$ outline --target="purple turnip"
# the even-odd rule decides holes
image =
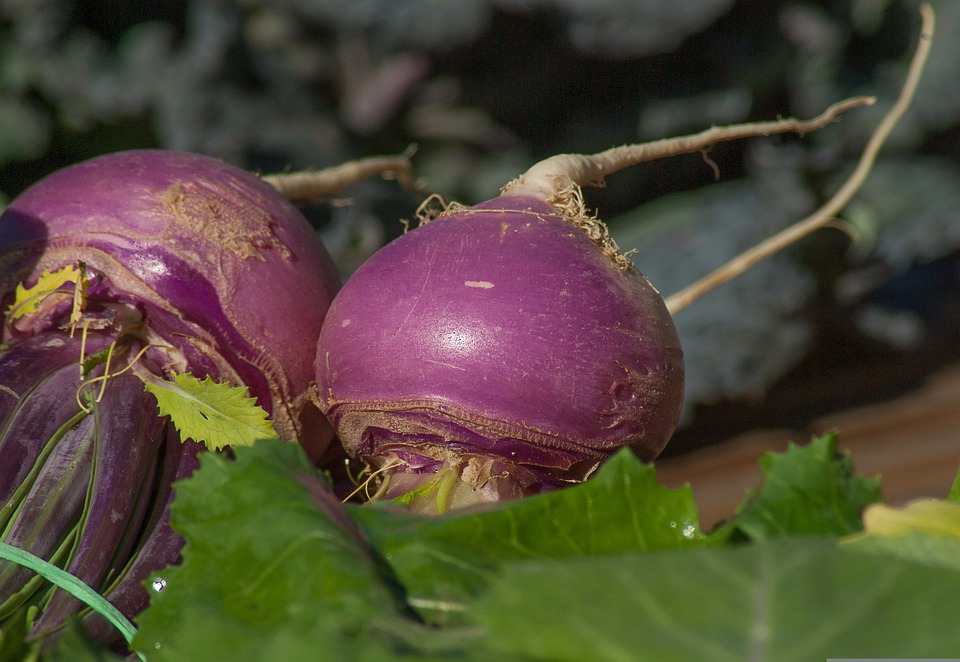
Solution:
[[[56,172],[26,190],[0,215],[0,302],[5,310],[0,366],[0,531],[6,541],[53,561],[107,595],[130,617],[145,605],[146,593],[141,584],[147,574],[177,560],[180,543],[167,524],[170,484],[193,470],[197,444],[182,445],[174,428],[158,415],[156,399],[144,390],[143,375],[165,380],[182,372],[244,387],[272,417],[275,431],[284,439],[300,441],[314,458],[321,456],[333,435],[311,400],[312,355],[326,310],[340,283],[332,261],[308,222],[289,201],[255,175],[208,157],[158,149],[110,154]],[[29,605],[46,609],[36,621],[35,635],[56,631],[80,605],[64,594],[47,590],[32,574],[0,560],[0,619],[24,616]],[[53,274],[75,274],[47,290]]]
[[[0,221],[0,299],[8,302],[16,284],[35,282],[43,273],[83,261],[93,285],[88,311],[112,318],[103,324],[122,322],[145,342],[155,344],[165,369],[193,372],[248,386],[261,405],[271,411],[279,435],[320,446],[328,440],[308,438],[323,431],[310,416],[307,394],[313,371],[303,359],[303,339],[316,335],[339,281],[332,261],[307,221],[292,204],[252,174],[209,157],[161,150],[142,150],[107,155],[58,171],[31,187],[9,205]],[[5,327],[5,342],[59,325],[70,300],[66,293],[46,299],[40,311],[11,321]]]
[[[383,497],[408,499],[413,507],[435,512],[474,501],[491,501],[517,497],[585,479],[612,451],[628,444],[647,460],[656,456],[676,426],[683,395],[682,351],[672,320],[658,293],[616,249],[598,222],[585,216],[575,189],[563,184],[556,194],[543,195],[541,179],[520,179],[497,199],[469,208],[456,208],[391,242],[358,269],[334,300],[321,334],[316,362],[318,398],[349,454],[360,457],[383,473]]]
[[[497,501],[549,490],[587,478],[613,451],[629,446],[643,461],[655,459],[676,427],[683,396],[682,350],[670,314],[704,292],[828,221],[846,204],[865,178],[882,143],[911,100],[929,48],[933,12],[924,7],[924,32],[901,96],[874,133],[851,177],[819,211],[667,303],[612,242],[604,224],[585,211],[580,187],[601,182],[610,174],[642,161],[699,150],[723,140],[785,132],[806,133],[824,126],[843,110],[875,102],[872,98],[855,98],[836,104],[818,118],[714,128],[692,136],[612,149],[595,155],[559,155],[542,161],[505,187],[498,198],[467,208],[457,204],[384,247],[357,270],[333,301],[319,340],[316,359],[317,399],[348,453],[363,460],[380,480],[375,498],[393,499],[425,514],[474,503]]]

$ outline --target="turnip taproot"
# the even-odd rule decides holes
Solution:
[[[614,451],[627,445],[646,461],[656,457],[675,429],[683,398],[683,356],[670,314],[703,291],[688,292],[668,306],[612,241],[603,223],[585,212],[581,189],[627,166],[664,156],[697,151],[722,140],[787,132],[805,133],[826,125],[840,112],[875,101],[861,96],[836,104],[812,121],[787,120],[712,129],[692,136],[617,148],[594,155],[559,155],[540,162],[505,187],[498,198],[467,208],[457,204],[386,246],[358,269],[335,298],[323,327],[316,355],[317,398],[350,455],[363,459],[380,481],[376,498],[395,499],[420,512],[436,513],[467,504],[507,499],[547,490],[586,478]],[[851,178],[820,211],[748,258],[754,261],[822,225],[846,203],[864,179],[881,144],[910,101],[925,59],[932,30],[932,11],[924,7],[925,29],[900,99],[875,132]],[[736,265],[710,277],[707,288],[736,273]]]
[[[156,399],[144,390],[143,380],[155,383],[185,372],[246,388],[271,415],[278,436],[302,441],[316,458],[332,439],[331,430],[308,396],[313,371],[308,348],[315,346],[326,310],[340,284],[333,262],[308,222],[288,200],[257,176],[209,157],[161,150],[113,153],[56,172],[26,190],[0,215],[0,300],[5,310],[0,366],[0,533],[5,541],[57,563],[111,599],[130,617],[146,604],[145,575],[177,560],[181,542],[167,524],[170,484],[193,471],[197,444],[182,445],[176,430],[158,415]],[[55,631],[80,604],[9,563],[0,560],[0,618],[26,618],[28,606],[44,608],[33,629],[36,635]]]

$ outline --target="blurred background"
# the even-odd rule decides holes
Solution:
[[[697,132],[712,125],[817,114],[833,101],[856,94],[877,95],[875,108],[855,110],[819,133],[718,144],[708,153],[649,163],[611,177],[605,188],[587,191],[587,200],[610,224],[616,239],[664,295],[671,294],[763,238],[814,210],[837,188],[900,87],[920,23],[914,0],[192,0],[0,0],[0,205],[52,170],[89,157],[121,149],[155,147],[195,151],[264,173],[334,165],[350,159],[418,147],[412,161],[416,175],[446,199],[472,204],[497,195],[499,187],[545,156]],[[843,214],[844,230],[825,229],[682,311],[675,317],[686,353],[688,384],[683,424],[658,465],[667,484],[691,483],[707,519],[724,515],[758,479],[756,460],[760,453],[835,427],[861,473],[883,473],[889,500],[945,495],[960,462],[960,87],[960,2],[940,0],[933,52],[913,108],[894,133],[862,192]],[[338,200],[305,208],[346,276],[379,246],[401,233],[423,199],[387,180],[356,184]]]

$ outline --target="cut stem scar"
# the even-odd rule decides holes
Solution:
[[[377,156],[353,160],[330,168],[264,175],[261,179],[272,186],[282,195],[291,201],[310,202],[337,195],[354,183],[379,176],[397,181],[405,189],[418,193],[425,193],[424,185],[413,177],[410,159],[415,151],[415,147],[411,147],[402,154],[391,156]]]
[[[872,134],[855,169],[837,192],[813,214],[740,254],[718,269],[666,299],[665,303],[672,316],[711,290],[745,272],[756,264],[818,229],[834,222],[836,214],[846,206],[865,181],[882,146],[911,103],[932,45],[935,21],[934,11],[928,3],[920,7],[922,24],[917,46],[899,97]]]

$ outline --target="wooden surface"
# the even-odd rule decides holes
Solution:
[[[865,476],[881,475],[885,501],[896,504],[920,497],[945,497],[960,467],[960,363],[938,370],[918,389],[893,400],[849,410],[811,422],[810,429],[816,434],[835,429],[839,431],[839,448],[851,452],[855,470]],[[810,430],[769,429],[752,431],[716,445],[684,455],[663,459],[656,463],[658,476],[664,485],[675,488],[689,482],[700,510],[702,525],[706,531],[715,523],[730,516],[748,488],[760,485],[759,457],[767,450],[783,450],[789,442],[806,443],[810,438]]]

